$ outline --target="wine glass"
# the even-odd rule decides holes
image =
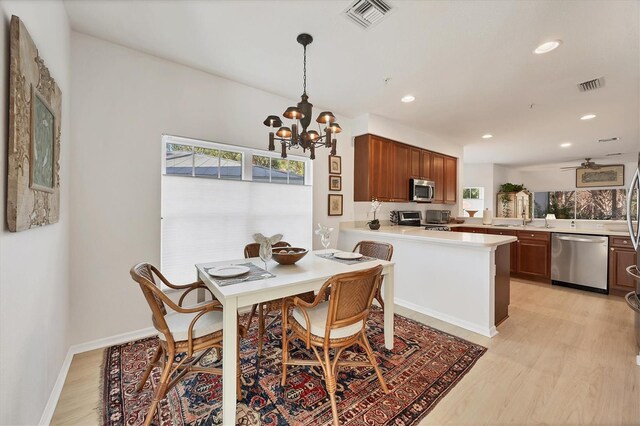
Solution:
[[[330,239],[331,233],[334,229],[332,228],[318,224],[318,228],[315,230],[315,234],[320,236],[321,240],[321,243],[325,250],[329,247],[330,243]]]
[[[264,242],[260,244],[259,252],[259,256],[260,258],[264,263],[265,267],[265,271],[267,271],[267,261],[269,261],[272,257],[272,245],[268,242]]]
[[[324,234],[322,234],[321,237],[321,243],[325,250],[328,249],[328,248],[330,244],[330,235]]]

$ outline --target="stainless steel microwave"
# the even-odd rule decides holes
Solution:
[[[421,202],[432,202],[435,194],[435,184],[433,181],[416,179],[410,179],[410,201]]]

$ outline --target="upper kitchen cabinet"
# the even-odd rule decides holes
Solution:
[[[444,204],[455,204],[457,199],[457,159],[452,157],[444,156],[444,181],[443,185],[444,189]]]
[[[457,199],[457,159],[455,158],[436,153],[429,153],[431,158],[431,163],[430,179],[434,181],[435,185],[435,193],[433,203],[444,204],[455,204]]]
[[[410,165],[410,147],[407,145],[396,143],[393,146],[393,166],[394,170],[393,177],[392,200],[395,201],[409,201],[409,187]]]
[[[444,203],[444,156],[440,154],[433,153],[431,157],[432,157],[431,166],[431,174],[430,179],[434,181],[435,185],[435,190],[434,194],[433,203],[437,203],[440,204]]]
[[[401,143],[369,134],[355,137],[354,158],[354,201],[370,201],[374,198],[382,201],[409,202],[409,179],[414,178],[433,180],[436,184],[436,198],[433,203],[448,203],[455,204],[457,196],[457,159],[414,147]]]
[[[395,154],[393,142],[373,135],[364,135],[355,138],[354,173],[354,201],[370,201],[375,198],[382,201],[392,201],[395,181],[393,178],[394,174],[394,160]]]

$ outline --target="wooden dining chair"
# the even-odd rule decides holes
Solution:
[[[388,389],[366,336],[366,322],[376,289],[381,279],[382,265],[366,270],[335,275],[325,282],[312,304],[297,297],[284,297],[282,306],[283,318],[283,335],[282,386],[286,386],[287,366],[292,365],[318,365],[322,368],[331,403],[334,425],[339,425],[335,393],[338,368],[344,365],[373,367],[384,392],[389,393]],[[295,339],[303,341],[307,349],[312,349],[317,360],[290,359],[288,351],[290,342]],[[366,352],[369,362],[340,361],[339,358],[345,349],[356,344],[361,346]],[[334,359],[330,358],[330,349],[335,349]],[[324,300],[328,292],[329,298]]]
[[[382,260],[391,261],[393,254],[393,246],[389,243],[374,241],[369,241],[365,240],[357,243],[352,251],[357,252],[365,256],[376,258]],[[380,284],[376,290],[375,298],[380,305],[384,312],[384,301],[381,294],[382,280],[381,280]]]
[[[153,266],[147,263],[141,263],[134,266],[130,272],[131,276],[139,285],[152,312],[152,322],[158,333],[160,343],[138,385],[135,391],[140,392],[155,366],[162,368],[162,373],[144,424],[150,425],[155,414],[159,401],[165,397],[169,390],[189,373],[203,372],[222,375],[222,369],[197,366],[199,361],[213,349],[220,355],[222,346],[222,306],[207,287],[200,281],[185,285],[173,285]],[[211,294],[213,300],[183,308],[186,295],[197,289],[204,289]],[[157,285],[156,278],[171,289],[183,291],[176,305]],[[237,398],[241,399],[240,378],[240,361],[237,357]],[[240,336],[245,336],[245,329],[240,324],[238,335],[238,346]]]
[[[278,311],[281,309],[282,303],[282,299],[281,298],[258,304],[254,304],[252,307],[245,327],[248,330],[255,315],[258,310],[258,345],[257,352],[258,356],[261,356],[265,329],[265,315],[271,312]],[[260,245],[259,243],[250,243],[245,246],[244,251],[244,257],[247,258],[258,257]],[[289,243],[284,241],[280,241],[272,245],[272,248],[292,247]],[[308,292],[303,294],[297,295],[308,301],[314,300],[314,292]]]

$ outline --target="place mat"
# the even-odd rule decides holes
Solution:
[[[358,259],[348,259],[350,260],[337,258],[333,255],[336,253],[327,253],[325,254],[316,254],[316,256],[327,259],[339,262],[344,264],[351,265],[364,262],[371,261],[380,260],[372,257],[364,256]]]
[[[261,268],[250,262],[246,263],[240,264],[236,264],[239,265],[248,267],[251,270],[245,274],[236,277],[224,278],[220,278],[209,275],[218,285],[223,286],[231,285],[243,282],[266,279],[271,278],[276,276],[262,268]],[[205,272],[209,273],[208,272],[209,268],[205,268]]]

